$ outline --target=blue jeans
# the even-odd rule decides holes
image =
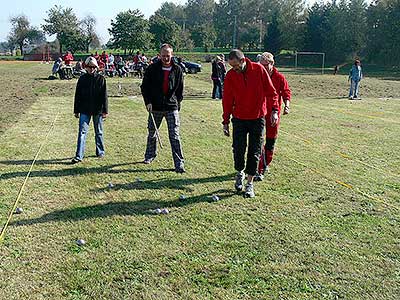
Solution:
[[[360,80],[355,80],[351,79],[350,89],[349,93],[349,97],[356,98],[358,98],[359,90],[359,88]]]
[[[103,118],[101,114],[92,116],[81,113],[79,119],[79,128],[77,144],[77,148],[75,158],[79,160],[82,160],[84,156],[85,147],[87,134],[89,129],[90,120],[93,116],[93,121],[95,133],[96,155],[102,157],[105,153],[104,147],[103,130]]]
[[[222,99],[222,95],[223,91],[222,83],[220,79],[213,79],[213,84],[212,99],[218,98],[216,99]]]

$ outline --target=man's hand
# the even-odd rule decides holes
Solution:
[[[152,112],[152,104],[148,104],[147,103],[146,108],[148,112]]]
[[[278,111],[273,111],[271,115],[271,126],[274,127],[275,127],[278,121]]]
[[[229,124],[224,124],[223,127],[223,131],[225,136],[229,137],[230,135],[229,128]]]
[[[102,117],[103,119],[107,118],[108,114],[109,113],[102,113]]]
[[[287,104],[284,108],[283,115],[285,115],[289,114],[290,110],[290,108]]]
[[[79,118],[79,113],[74,113],[75,118]]]
[[[289,114],[290,110],[290,101],[286,99],[282,100],[284,101],[284,106],[285,104],[284,108],[283,115]]]

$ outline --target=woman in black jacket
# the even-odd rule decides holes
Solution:
[[[79,118],[79,128],[76,154],[71,163],[77,163],[81,162],[84,156],[85,146],[87,134],[89,127],[90,119],[93,118],[94,129],[95,131],[96,156],[102,159],[105,155],[103,133],[103,119],[107,117],[108,113],[108,103],[106,83],[105,77],[95,72],[98,67],[96,59],[92,57],[88,57],[85,62],[85,68],[87,73],[81,76],[78,81],[75,94],[74,109],[74,114],[76,118]]]

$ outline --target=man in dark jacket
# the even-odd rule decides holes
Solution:
[[[95,134],[96,152],[96,157],[103,158],[105,154],[103,135],[103,119],[107,117],[108,113],[108,101],[105,77],[95,72],[98,67],[97,60],[93,57],[88,57],[85,62],[85,68],[87,73],[81,76],[78,81],[75,94],[74,109],[74,114],[76,118],[79,118],[79,129],[76,154],[71,163],[77,163],[81,162],[84,156],[86,138],[89,127],[90,119],[93,118]]]
[[[180,125],[179,111],[181,106],[181,102],[183,98],[183,74],[181,68],[174,63],[172,59],[173,50],[171,45],[165,44],[161,46],[160,55],[161,59],[150,65],[146,71],[142,83],[141,90],[148,113],[149,111],[148,124],[148,135],[144,163],[147,164],[151,163],[156,157],[156,131],[151,114],[153,115],[157,129],[159,128],[162,120],[165,116],[167,122],[170,142],[171,146],[175,169],[176,173],[184,173],[184,159],[181,144],[179,131]]]

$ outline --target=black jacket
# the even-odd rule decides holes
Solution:
[[[91,115],[96,115],[104,113],[108,113],[108,100],[106,84],[106,79],[101,75],[96,73],[93,75],[85,74],[80,77],[77,83],[75,95],[74,108],[74,113],[81,113]]]
[[[159,60],[148,67],[146,71],[142,82],[141,89],[145,104],[152,104],[152,110],[157,111],[167,111],[180,110],[180,104],[183,98],[183,73],[180,67],[173,63],[171,71],[169,75],[169,85],[168,94],[164,96],[163,89],[164,74],[162,68],[162,62]]]

